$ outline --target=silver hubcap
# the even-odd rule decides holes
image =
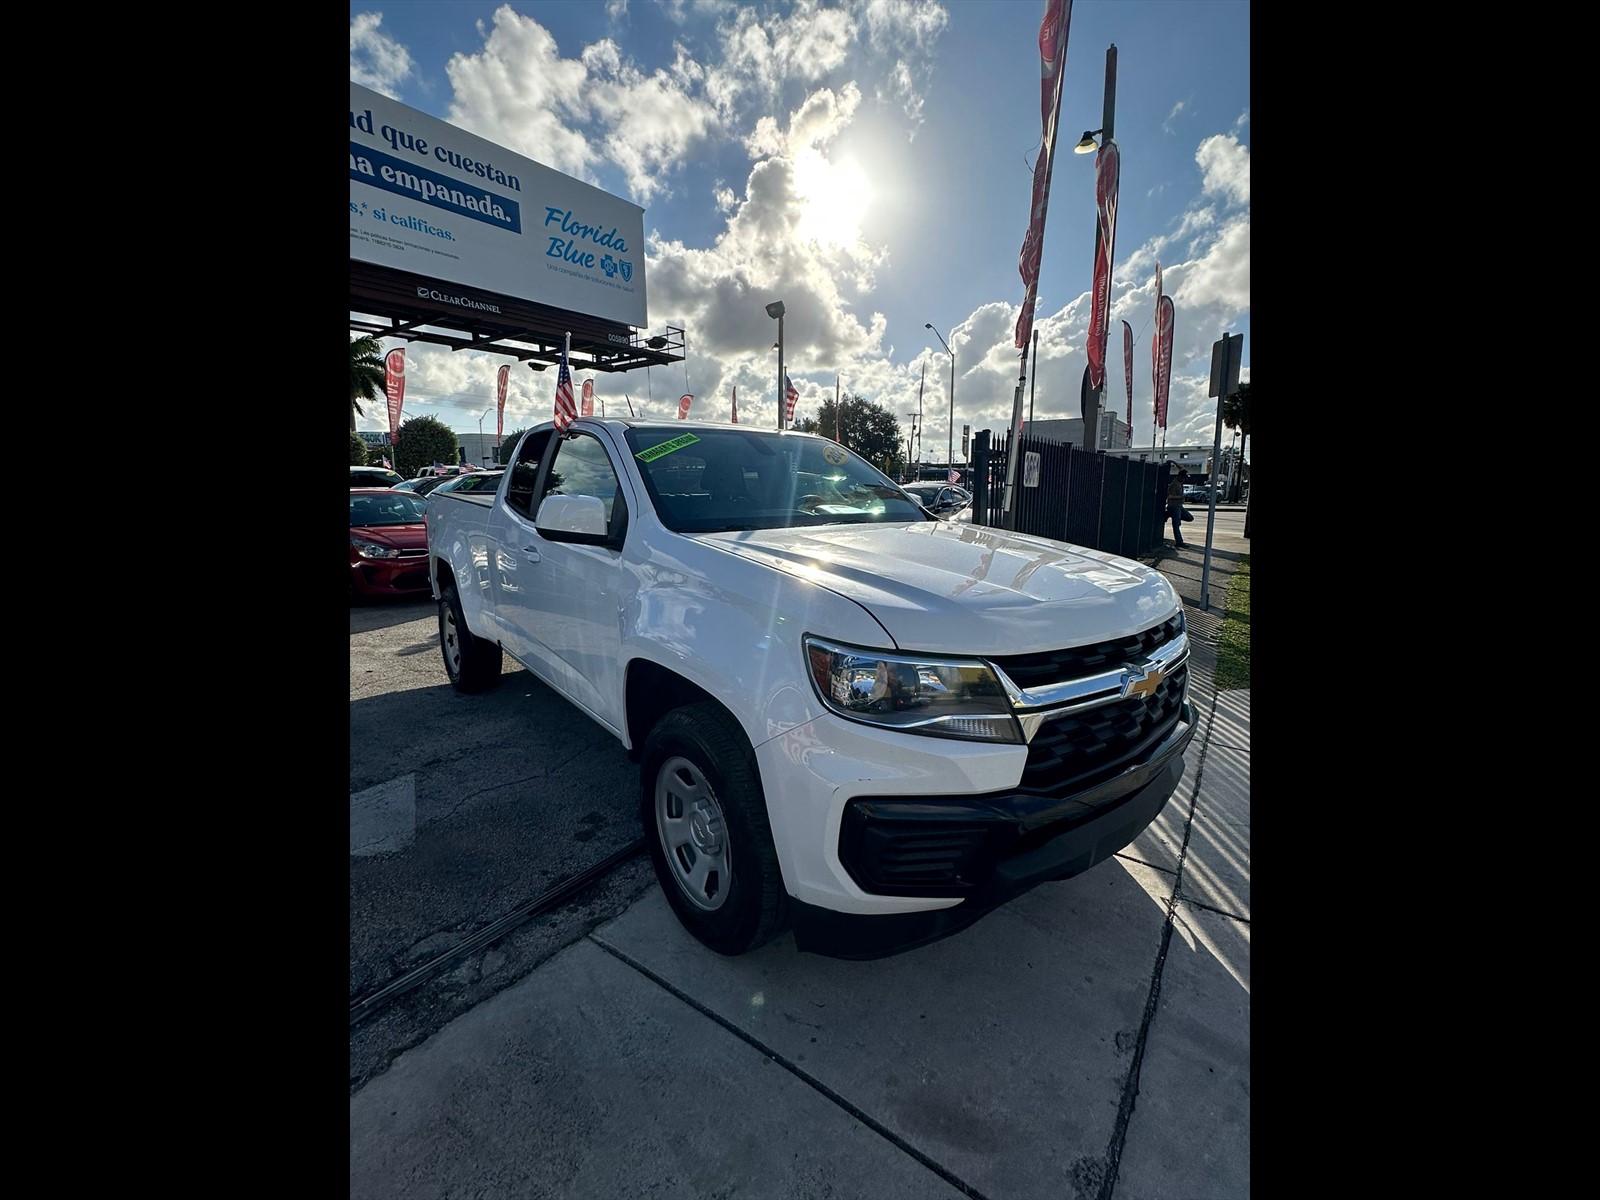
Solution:
[[[731,881],[731,864],[724,816],[710,784],[694,763],[682,757],[672,757],[662,765],[655,783],[655,811],[658,834],[669,867],[682,894],[699,909],[713,912],[724,904]]]

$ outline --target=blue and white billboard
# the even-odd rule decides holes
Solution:
[[[642,208],[352,82],[350,114],[350,226],[352,259],[642,328],[647,322]]]

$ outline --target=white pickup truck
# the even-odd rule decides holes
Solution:
[[[818,435],[674,420],[578,419],[561,435],[548,423],[523,436],[495,494],[434,494],[426,517],[443,664],[455,689],[470,694],[496,685],[507,654],[617,738],[641,767],[640,818],[661,887],[683,925],[713,951],[739,955],[791,928],[800,949],[846,958],[877,957],[946,936],[1036,884],[1078,874],[1129,844],[1160,812],[1179,781],[1195,718],[1187,697],[1189,647],[1181,600],[1163,576],[1135,561],[1042,538],[936,519],[866,459]]]

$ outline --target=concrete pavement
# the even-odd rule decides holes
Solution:
[[[588,1198],[677,1197],[934,1197],[1234,1200],[1250,1194],[1249,690],[1216,690],[1214,646],[1229,583],[1249,540],[1218,535],[1206,567],[1206,512],[1198,509],[1182,553],[1169,544],[1152,561],[1186,597],[1193,647],[1191,695],[1201,719],[1180,787],[1156,822],[1119,855],[1074,879],[1040,886],[949,939],[892,958],[856,963],[797,953],[791,936],[732,960],[709,953],[680,928],[657,888],[395,1062],[351,1097],[351,1197],[378,1200],[455,1196]]]

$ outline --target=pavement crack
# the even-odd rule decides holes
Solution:
[[[589,940],[603,951],[630,967],[746,1044],[814,1090],[966,1196],[979,1200],[989,1200],[985,1194],[909,1143],[905,1139],[777,1051],[672,984],[666,979],[626,953],[590,934]]]

